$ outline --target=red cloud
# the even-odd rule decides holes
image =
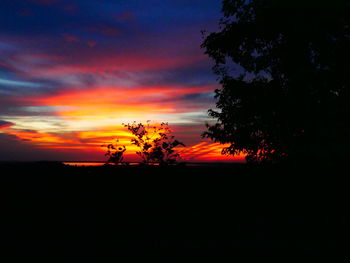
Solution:
[[[80,42],[79,38],[77,36],[69,34],[62,34],[62,35],[65,40],[65,41],[70,42]]]
[[[113,26],[105,25],[95,25],[97,26],[92,26],[85,29],[91,32],[101,34],[107,36],[116,36],[120,34],[121,32],[122,31],[118,28]]]
[[[14,125],[14,123],[1,120],[0,121],[0,131],[2,129],[6,129]]]
[[[87,44],[90,48],[94,48],[92,47],[96,46],[96,41],[94,41],[90,40],[92,41],[87,41]]]
[[[62,57],[62,62],[51,67],[42,68],[32,68],[28,75],[37,76],[50,77],[70,75],[84,73],[96,74],[97,73],[104,73],[110,71],[133,71],[137,72],[146,70],[169,69],[189,65],[203,60],[203,56],[201,55],[170,57],[161,57],[156,54],[152,56],[135,51],[134,54],[108,54],[97,49],[96,51],[92,51],[92,49],[78,51],[74,54],[75,62],[63,61],[67,58]],[[95,43],[94,40],[87,44],[88,47],[93,47]],[[67,38],[67,40],[74,41],[74,38]],[[97,57],[98,55],[98,59],[93,59]]]

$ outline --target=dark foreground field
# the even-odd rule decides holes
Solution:
[[[277,257],[284,261],[289,258],[336,256],[347,250],[344,232],[348,224],[346,195],[348,189],[342,174],[329,167],[307,168],[226,166],[194,167],[69,167],[53,163],[19,164],[2,163],[1,168],[1,238],[4,242],[2,247],[11,257],[13,261],[18,258],[44,259],[48,262],[85,261],[105,262],[104,257],[120,258],[125,255],[130,259],[136,256],[150,256],[154,259],[159,258],[164,262],[181,262],[189,256],[205,256],[217,259],[224,256],[232,258],[245,257]]]

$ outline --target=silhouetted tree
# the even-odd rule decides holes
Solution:
[[[122,163],[124,158],[123,155],[126,150],[126,147],[123,145],[119,145],[119,140],[117,140],[113,143],[107,144],[106,145],[102,145],[102,147],[106,147],[107,149],[107,153],[106,151],[105,156],[107,156],[110,158],[107,160],[107,164],[110,163],[118,164]]]
[[[202,44],[205,51],[216,62],[213,68],[222,86],[216,90],[217,106],[218,110],[209,110],[209,115],[217,120],[216,124],[207,126],[208,130],[202,135],[221,143],[229,143],[230,147],[224,148],[223,153],[230,154],[247,153],[247,161],[279,161],[285,158],[290,160],[315,158],[323,160],[345,156],[349,146],[348,123],[350,68],[348,64],[350,60],[350,0],[306,0],[224,0],[222,10],[224,16],[220,21],[220,28],[217,32],[207,35]]]
[[[133,137],[131,140],[131,143],[137,146],[140,150],[135,153],[140,156],[145,164],[154,163],[158,163],[161,165],[175,164],[180,156],[180,154],[176,152],[174,148],[180,146],[185,146],[183,143],[175,139],[174,135],[171,135],[171,131],[167,123],[162,123],[159,125],[151,125],[148,120],[147,124],[140,123],[124,124],[125,127],[132,133]]]

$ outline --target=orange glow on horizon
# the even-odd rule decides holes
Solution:
[[[91,152],[95,157],[98,152],[101,156],[100,160],[106,160],[104,154],[106,151],[106,147],[101,146],[111,143],[115,143],[115,139],[119,140],[118,145],[125,145],[127,149],[125,156],[126,160],[129,156],[131,162],[138,158],[135,153],[138,149],[137,146],[131,144],[130,140],[132,137],[130,133],[124,129],[118,129],[106,131],[95,131],[79,132],[72,134],[55,134],[26,131],[11,129],[7,131],[8,134],[12,134],[21,139],[24,143],[35,144],[38,148],[65,151],[74,150],[79,150],[87,152]],[[222,148],[226,146],[218,143],[202,142],[191,146],[177,148],[177,151],[180,153],[182,161],[187,161],[191,162],[200,161],[235,161],[244,162],[244,155],[234,156],[225,156],[221,154]]]
[[[169,117],[186,111],[174,103],[162,103],[163,100],[169,100],[176,96],[205,92],[214,88],[210,86],[185,88],[171,87],[137,88],[124,89],[113,87],[101,87],[94,89],[84,90],[66,91],[59,94],[44,96],[32,99],[32,105],[57,107],[55,113],[57,120],[63,125],[64,129],[50,130],[44,124],[37,123],[35,127],[26,129],[13,126],[7,127],[6,132],[19,138],[23,143],[30,144],[42,149],[66,151],[78,151],[91,152],[91,156],[100,156],[101,160],[105,160],[104,154],[107,149],[100,146],[112,143],[114,139],[119,139],[119,144],[127,146],[126,155],[135,162],[137,147],[130,143],[131,135],[122,124],[126,120],[136,120],[140,117],[144,120],[150,119],[154,116],[165,114]],[[244,156],[225,156],[220,153],[225,145],[204,141],[178,149],[184,161],[244,161]],[[186,127],[189,137],[196,129]],[[164,120],[154,120],[159,123]],[[179,124],[183,120],[179,119]],[[181,141],[181,137],[176,138]]]

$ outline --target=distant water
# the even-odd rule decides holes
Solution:
[[[104,162],[63,162],[64,165],[75,166],[100,166],[104,165]]]
[[[210,162],[204,163],[206,162],[195,163],[191,162],[187,162],[186,165],[187,166],[231,166],[241,165],[243,163],[239,162],[219,162],[221,163],[215,162]],[[96,166],[101,166],[105,165],[105,162],[92,162],[80,161],[82,162],[77,161],[75,162],[63,162],[64,165],[75,166],[81,167]],[[133,162],[129,163],[125,163],[128,165],[140,165],[140,163],[138,162]],[[159,164],[155,164],[153,165],[157,165]]]
[[[85,166],[101,166],[105,165],[105,162],[63,162],[64,165],[75,166],[80,166],[78,167]],[[128,165],[137,165],[140,163],[136,163],[137,162],[133,163],[128,163]]]

